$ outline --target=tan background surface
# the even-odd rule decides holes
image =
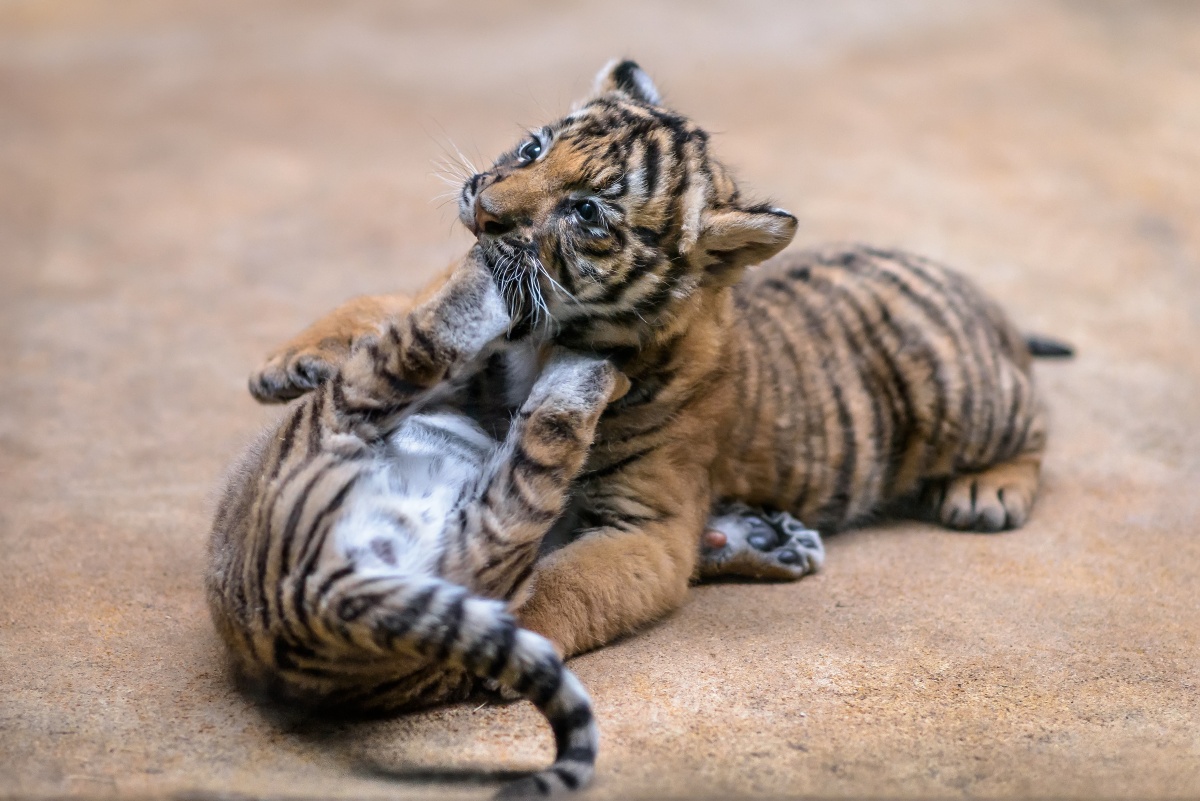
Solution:
[[[707,795],[1200,797],[1200,4],[1187,2],[852,2],[530,4],[242,2],[2,2],[0,11],[0,796],[270,795],[280,797],[486,797],[479,773],[534,768],[550,760],[550,734],[530,706],[463,707],[362,724],[312,724],[261,710],[229,689],[200,589],[210,494],[225,463],[274,412],[253,405],[244,378],[266,348],[356,292],[411,288],[467,246],[430,167],[452,140],[474,159],[514,143],[520,127],[562,112],[609,56],[633,55],[655,76],[669,100],[717,133],[716,148],[752,188],[800,214],[799,245],[846,238],[907,247],[960,266],[1001,299],[1025,327],[1071,339],[1081,353],[1075,362],[1038,367],[1055,420],[1043,495],[1031,523],[1019,533],[971,537],[917,524],[891,524],[830,539],[827,571],[794,585],[697,588],[684,609],[657,627],[573,662],[595,699],[605,742],[592,798]]]

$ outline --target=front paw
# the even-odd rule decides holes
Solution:
[[[328,341],[318,345],[299,348],[286,348],[274,354],[249,377],[248,388],[253,397],[261,403],[284,403],[315,389],[321,381],[330,378],[345,359],[349,348]]]

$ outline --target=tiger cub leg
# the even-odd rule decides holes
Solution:
[[[248,382],[249,392],[261,403],[283,403],[313,390],[323,380],[330,378],[349,355],[354,342],[364,336],[376,334],[387,320],[399,316],[413,304],[410,297],[400,294],[354,298],[320,319],[287,342],[275,349],[251,375]]]
[[[415,392],[428,389],[467,370],[486,347],[505,333],[511,324],[506,305],[475,247],[443,284],[429,297],[402,316],[388,322],[379,335],[360,338],[340,371],[340,386],[345,398],[344,405],[358,412],[370,411],[385,412],[399,400],[411,397]]]
[[[926,512],[943,525],[954,529],[987,532],[994,532],[1021,527],[1028,519],[1038,488],[1045,441],[1044,412],[1039,408],[1033,414],[1024,439],[1025,446],[1017,455],[980,470],[968,471],[947,478],[929,481],[922,491],[922,502]]]
[[[819,570],[824,564],[824,548],[818,532],[807,528],[793,516],[785,512],[773,512],[752,508],[737,502],[716,504],[702,538],[698,571],[701,579],[731,576],[759,579],[795,580]]]
[[[548,361],[499,448],[483,472],[475,498],[459,516],[459,528],[453,532],[442,574],[490,598],[511,598],[520,593],[533,570],[541,542],[567,505],[570,489],[584,463],[594,438],[597,421],[608,403],[626,394],[630,381],[606,360],[557,349]]]
[[[932,482],[925,489],[927,508],[940,523],[954,529],[988,532],[1019,528],[1026,522],[1034,501],[1038,487],[1042,455],[1040,451],[1032,453],[1025,453],[981,471],[969,472]]]
[[[427,311],[458,296],[473,274],[488,276],[486,267],[478,257],[478,249],[472,249],[463,260],[453,265],[435,279],[415,298],[400,294],[361,297],[350,300],[313,324],[271,353],[251,375],[248,384],[250,393],[261,403],[283,403],[315,389],[321,381],[332,377],[349,358],[356,343],[373,338],[403,320],[409,312]]]

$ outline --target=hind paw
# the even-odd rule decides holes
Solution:
[[[994,470],[965,474],[931,484],[926,490],[926,507],[938,522],[952,529],[985,532],[994,532],[1021,527],[1026,521],[1033,503],[1033,494],[1028,481],[1004,471]]]
[[[824,549],[819,533],[806,528],[799,520],[784,512],[769,512],[737,503],[719,504],[714,510],[701,541],[700,574],[703,578],[734,576],[759,579],[794,580],[821,569],[824,561]]]
[[[476,695],[481,697],[487,702],[495,704],[506,704],[524,700],[525,696],[510,687],[506,686],[494,679],[486,678],[477,680],[474,690]]]

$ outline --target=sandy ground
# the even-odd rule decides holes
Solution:
[[[890,524],[830,538],[826,572],[796,584],[703,586],[666,622],[572,663],[594,695],[605,743],[591,798],[712,796],[933,797],[1200,797],[1200,344],[1200,4],[1180,2],[885,2],[501,4],[250,2],[5,2],[0,3],[0,530],[0,796],[486,798],[492,776],[548,763],[550,734],[530,706],[456,707],[372,723],[314,723],[259,708],[230,689],[200,589],[211,493],[225,464],[275,411],[258,408],[244,390],[246,374],[268,348],[341,300],[361,292],[413,288],[467,246],[430,165],[457,146],[471,159],[487,159],[531,125],[564,111],[609,56],[633,55],[655,76],[670,102],[716,131],[715,149],[756,190],[801,216],[798,246],[847,238],[910,248],[961,267],[1005,303],[1021,325],[1075,342],[1079,358],[1038,368],[1055,421],[1042,496],[1028,527],[999,537],[962,535],[919,524]]]

